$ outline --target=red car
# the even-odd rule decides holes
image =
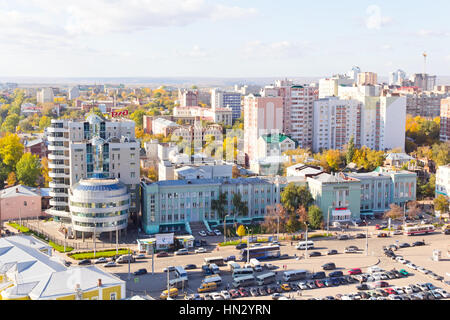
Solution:
[[[229,292],[232,298],[238,298],[240,297],[240,293],[235,289],[231,289]]]
[[[378,224],[376,224],[375,227],[376,230],[378,230],[382,227]]]
[[[318,288],[322,288],[325,287],[325,283],[324,285],[323,281],[319,280],[316,280],[315,283]]]
[[[352,269],[351,269],[347,272],[351,275],[355,275],[363,273],[362,272],[360,268],[354,268]]]
[[[238,289],[238,291],[242,298],[243,297],[248,297],[249,295],[248,291],[244,288],[242,287]]]
[[[396,294],[394,295],[399,294],[392,288],[385,288],[387,289],[383,289],[389,294]]]

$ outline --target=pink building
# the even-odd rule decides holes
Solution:
[[[255,159],[258,153],[257,146],[257,141],[260,136],[267,133],[271,133],[271,130],[278,130],[278,134],[283,132],[283,98],[279,97],[266,97],[256,96],[251,94],[251,95],[245,97],[244,102],[244,151],[250,161]]]
[[[440,118],[440,140],[443,141],[450,141],[450,98],[446,98],[448,99],[441,99]]]
[[[2,221],[15,220],[27,218],[34,218],[45,215],[42,209],[42,198],[39,188],[33,188],[21,185],[20,185],[0,190],[0,204],[1,208],[0,215]]]

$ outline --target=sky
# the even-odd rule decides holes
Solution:
[[[158,77],[281,77],[324,76],[347,72],[355,65],[366,71],[377,72],[380,77],[387,77],[390,71],[401,69],[408,74],[423,72],[423,51],[428,53],[426,72],[438,75],[450,75],[450,25],[447,20],[450,9],[450,0],[419,1],[415,0],[377,1],[355,0],[325,0],[315,1],[293,0],[66,0],[0,0],[0,77]]]

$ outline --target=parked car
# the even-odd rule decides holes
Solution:
[[[206,253],[207,251],[205,248],[201,247],[197,249],[196,248],[194,252],[197,253]]]
[[[408,276],[409,274],[405,269],[401,269],[400,268],[399,273],[403,275]]]
[[[278,267],[270,263],[266,263],[268,264],[265,264],[262,266],[268,270],[273,270],[278,269]]]
[[[281,285],[281,289],[284,291],[292,291],[292,287],[287,283],[285,283]]]
[[[229,295],[230,294],[232,298],[236,298],[240,297],[240,296],[239,292],[235,289],[232,289],[229,291]]]
[[[338,254],[338,251],[334,249],[330,250],[327,252],[327,255],[333,255]]]
[[[100,258],[95,260],[94,263],[94,264],[98,264],[103,263],[103,264],[107,262],[108,262],[107,258],[103,257]]]
[[[370,290],[370,287],[366,284],[360,284],[362,285],[358,285],[356,288],[359,290]]]
[[[336,238],[339,240],[347,240],[351,238],[347,235],[345,234],[344,234],[342,235],[340,235]]]
[[[212,231],[208,231],[206,232],[208,236],[215,236],[216,234]]]
[[[203,231],[199,231],[198,234],[203,237],[206,237],[207,236],[206,232],[202,230]]]
[[[113,261],[110,261],[106,263],[102,266],[105,267],[114,267],[118,265]]]
[[[279,293],[273,293],[271,296],[273,300],[280,300],[278,299],[282,297],[283,296]]]
[[[328,276],[331,277],[341,277],[343,276],[343,272],[341,271],[336,271],[329,273]]]
[[[229,256],[225,258],[224,257],[224,262],[235,261],[236,261],[236,256],[232,255]]]
[[[141,268],[143,269],[140,269],[135,272],[134,271],[134,275],[142,275],[147,274],[147,270],[145,268]]]
[[[135,259],[145,259],[146,257],[146,255],[144,254],[139,254],[135,256]]]
[[[310,257],[322,256],[321,255],[321,253],[317,251],[314,251],[310,253],[309,256]]]
[[[417,241],[413,243],[412,246],[422,246],[426,244],[422,241]]]
[[[379,238],[384,238],[388,237],[388,234],[386,233],[380,233],[376,236]]]
[[[314,274],[311,276],[311,279],[322,279],[326,277],[326,276],[325,272],[321,271],[321,272],[312,273]]]
[[[220,293],[224,299],[225,300],[230,300],[231,298],[231,296],[229,292],[225,290],[222,290]]]
[[[175,255],[187,255],[189,253],[188,250],[189,249],[183,248],[178,250],[175,252]]]
[[[402,243],[398,246],[401,248],[404,248],[412,246],[408,243]]]
[[[173,266],[169,266],[165,268],[164,267],[163,272],[170,272],[175,271],[175,267]]]
[[[239,249],[243,249],[247,248],[247,244],[245,243],[241,243],[235,246],[235,248],[239,250]]]
[[[359,239],[362,238],[366,238],[366,235],[362,233],[357,233],[359,234],[356,234],[355,238]]]
[[[332,270],[336,269],[336,267],[335,263],[327,263],[323,265],[322,264],[322,269],[325,270]]]
[[[222,235],[220,231],[218,229],[214,229],[213,231],[216,236],[221,236]]]
[[[160,252],[156,254],[156,257],[165,257],[169,256],[168,252],[162,251],[164,252]]]
[[[194,264],[188,264],[183,268],[186,270],[197,269],[197,266]]]
[[[401,235],[404,233],[400,230],[395,230],[393,233],[393,235]]]
[[[354,246],[348,246],[350,247],[346,247],[344,251],[346,253],[356,253],[358,252],[358,248]]]
[[[79,260],[78,265],[89,265],[91,264],[91,260],[89,259],[84,259],[80,261]]]
[[[353,268],[348,271],[348,272],[350,275],[354,275],[361,274],[362,272],[360,268]]]

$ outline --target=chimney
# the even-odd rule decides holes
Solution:
[[[100,279],[98,279],[98,287],[101,287],[102,285],[102,280]]]

